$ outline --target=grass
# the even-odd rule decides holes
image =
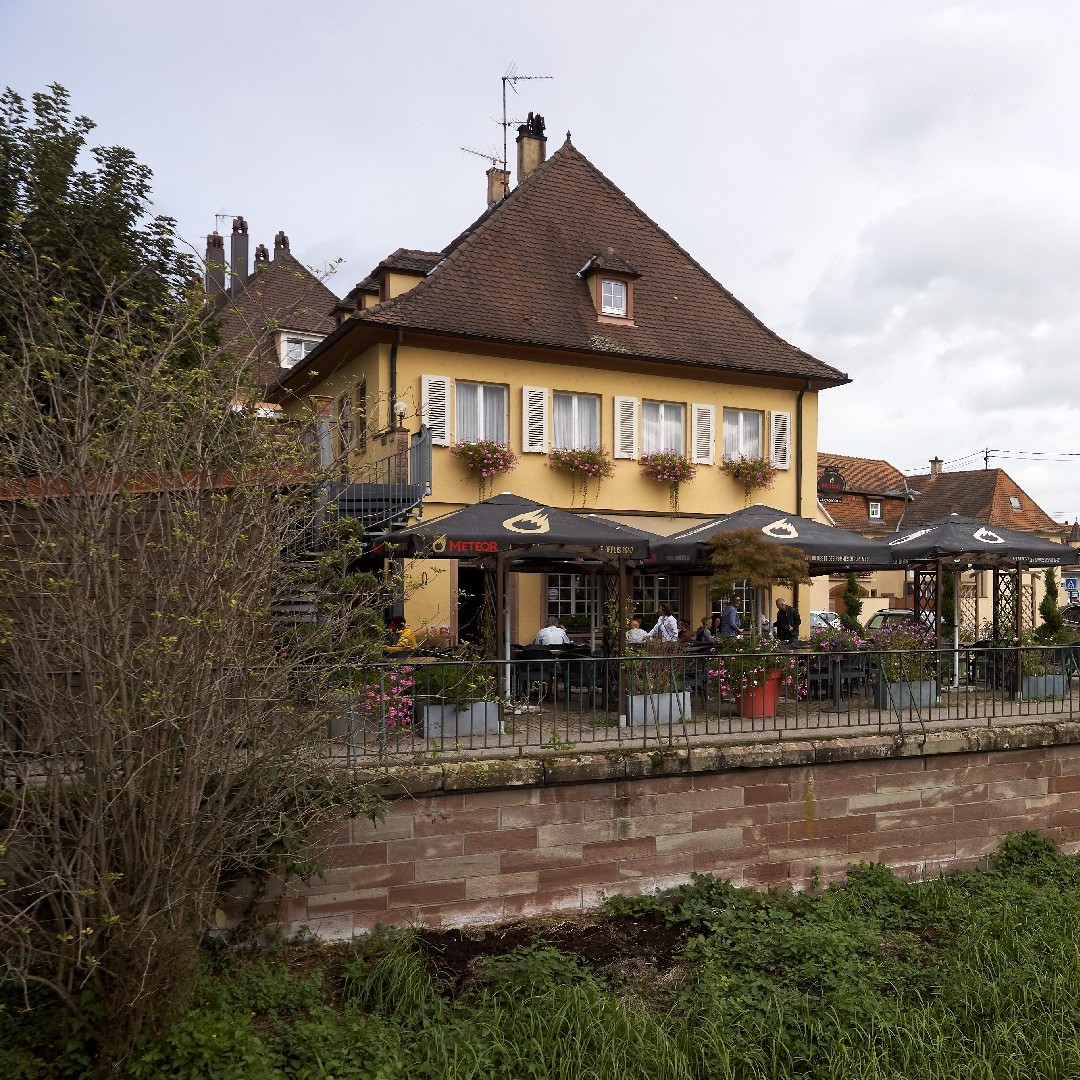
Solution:
[[[343,1080],[542,1080],[737,1080],[803,1078],[827,1080],[995,1080],[1080,1077],[1080,862],[1032,833],[1008,838],[992,872],[958,874],[912,885],[878,864],[854,867],[845,885],[807,893],[753,892],[707,876],[660,896],[616,898],[596,917],[580,924],[524,924],[473,935],[388,931],[339,948],[281,946],[272,955],[210,954],[191,1011],[167,1033],[144,1042],[126,1074],[136,1078],[339,1078]],[[80,1075],[57,1051],[56,1019],[43,1004],[31,1020],[7,1003],[0,1016],[0,1073],[11,1079]]]

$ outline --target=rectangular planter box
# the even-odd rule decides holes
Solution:
[[[641,695],[628,695],[627,704],[626,725],[632,726],[680,724],[691,719],[691,691],[684,691],[677,693]]]
[[[477,701],[469,704],[464,710],[458,711],[454,705],[427,705],[422,707],[424,739],[438,739],[491,734],[501,734],[503,729],[499,719],[499,703],[494,701]]]
[[[1026,699],[1041,698],[1047,699],[1054,698],[1064,699],[1066,695],[1066,676],[1062,674],[1046,674],[1022,676],[1021,687],[1022,697]]]
[[[937,684],[933,679],[924,681],[892,683],[878,682],[874,688],[874,704],[876,708],[891,709],[903,709],[915,707],[924,708],[934,706],[937,700]]]

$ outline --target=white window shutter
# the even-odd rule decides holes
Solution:
[[[790,412],[772,412],[770,418],[770,432],[771,462],[777,469],[790,469],[790,438],[791,416]]]
[[[423,375],[421,379],[422,400],[421,404],[423,421],[430,430],[433,444],[447,446],[451,444],[450,409],[450,391],[451,379],[447,377]]]
[[[715,406],[707,404],[691,404],[691,445],[692,463],[712,466],[715,462]]]
[[[546,453],[548,446],[548,394],[545,388],[524,386],[522,391],[523,397],[522,449],[523,453]]]
[[[638,455],[638,398],[615,396],[614,401],[615,431],[613,456],[618,459],[635,459]]]

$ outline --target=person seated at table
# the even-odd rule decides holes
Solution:
[[[677,641],[681,644],[688,644],[693,642],[694,638],[690,623],[684,619],[677,619],[678,628]]]
[[[672,643],[678,641],[679,627],[671,606],[666,602],[661,602],[658,607],[659,614],[656,622],[652,629],[648,632],[647,637],[656,638],[663,642]]]
[[[558,617],[550,617],[547,625],[539,630],[534,639],[534,644],[546,646],[557,645],[570,645],[571,641],[564,627]]]
[[[646,632],[642,627],[640,618],[631,618],[630,625],[626,633],[626,643],[629,645],[639,645],[644,643],[647,636]]]
[[[391,643],[384,646],[384,652],[389,654],[413,651],[418,647],[417,641],[414,631],[407,625],[406,621],[395,617],[391,619],[388,625],[388,633]]]
[[[711,621],[708,615],[702,617],[699,627],[695,633],[694,640],[696,644],[712,644],[715,639],[710,623],[716,621],[714,617]]]
[[[722,618],[720,614],[714,613],[711,618],[708,628],[714,642],[721,637]]]

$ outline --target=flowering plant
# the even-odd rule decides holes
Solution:
[[[828,652],[854,652],[866,647],[868,640],[855,632],[844,627],[837,628],[830,626],[822,629],[815,628],[811,630],[809,637],[810,648],[815,651]]]
[[[685,456],[672,451],[657,451],[643,456],[640,460],[640,473],[647,478],[669,485],[669,500],[671,513],[677,513],[679,505],[679,490],[682,483],[692,480],[696,476],[697,466]]]
[[[778,470],[768,458],[737,457],[723,460],[720,467],[723,471],[743,486],[745,503],[749,504],[750,492],[755,489],[766,489],[771,487],[776,478]]]
[[[777,651],[775,643],[733,638],[724,640],[711,659],[710,676],[718,680],[720,697],[738,696],[756,687],[763,687],[771,678],[778,678],[787,693],[803,699],[807,696],[807,687],[800,674],[796,657],[786,650]]]
[[[392,730],[410,727],[413,717],[413,706],[414,668],[410,665],[392,665],[359,686],[356,691],[358,709],[361,714],[384,725],[386,730]]]
[[[913,620],[909,623],[884,627],[867,632],[867,641],[870,647],[878,651],[876,666],[882,680],[888,682],[916,682],[934,679],[937,673],[935,646],[936,642],[933,629],[920,622]]]
[[[576,498],[577,489],[580,484],[583,506],[587,497],[590,482],[595,481],[597,492],[603,479],[610,477],[614,471],[614,463],[602,448],[576,449],[555,448],[550,451],[548,463],[549,467],[570,476],[572,485],[571,500]]]
[[[481,500],[486,496],[489,480],[493,476],[513,470],[517,463],[517,456],[508,445],[490,440],[479,440],[455,444],[451,449],[452,454],[478,482],[478,493]]]

